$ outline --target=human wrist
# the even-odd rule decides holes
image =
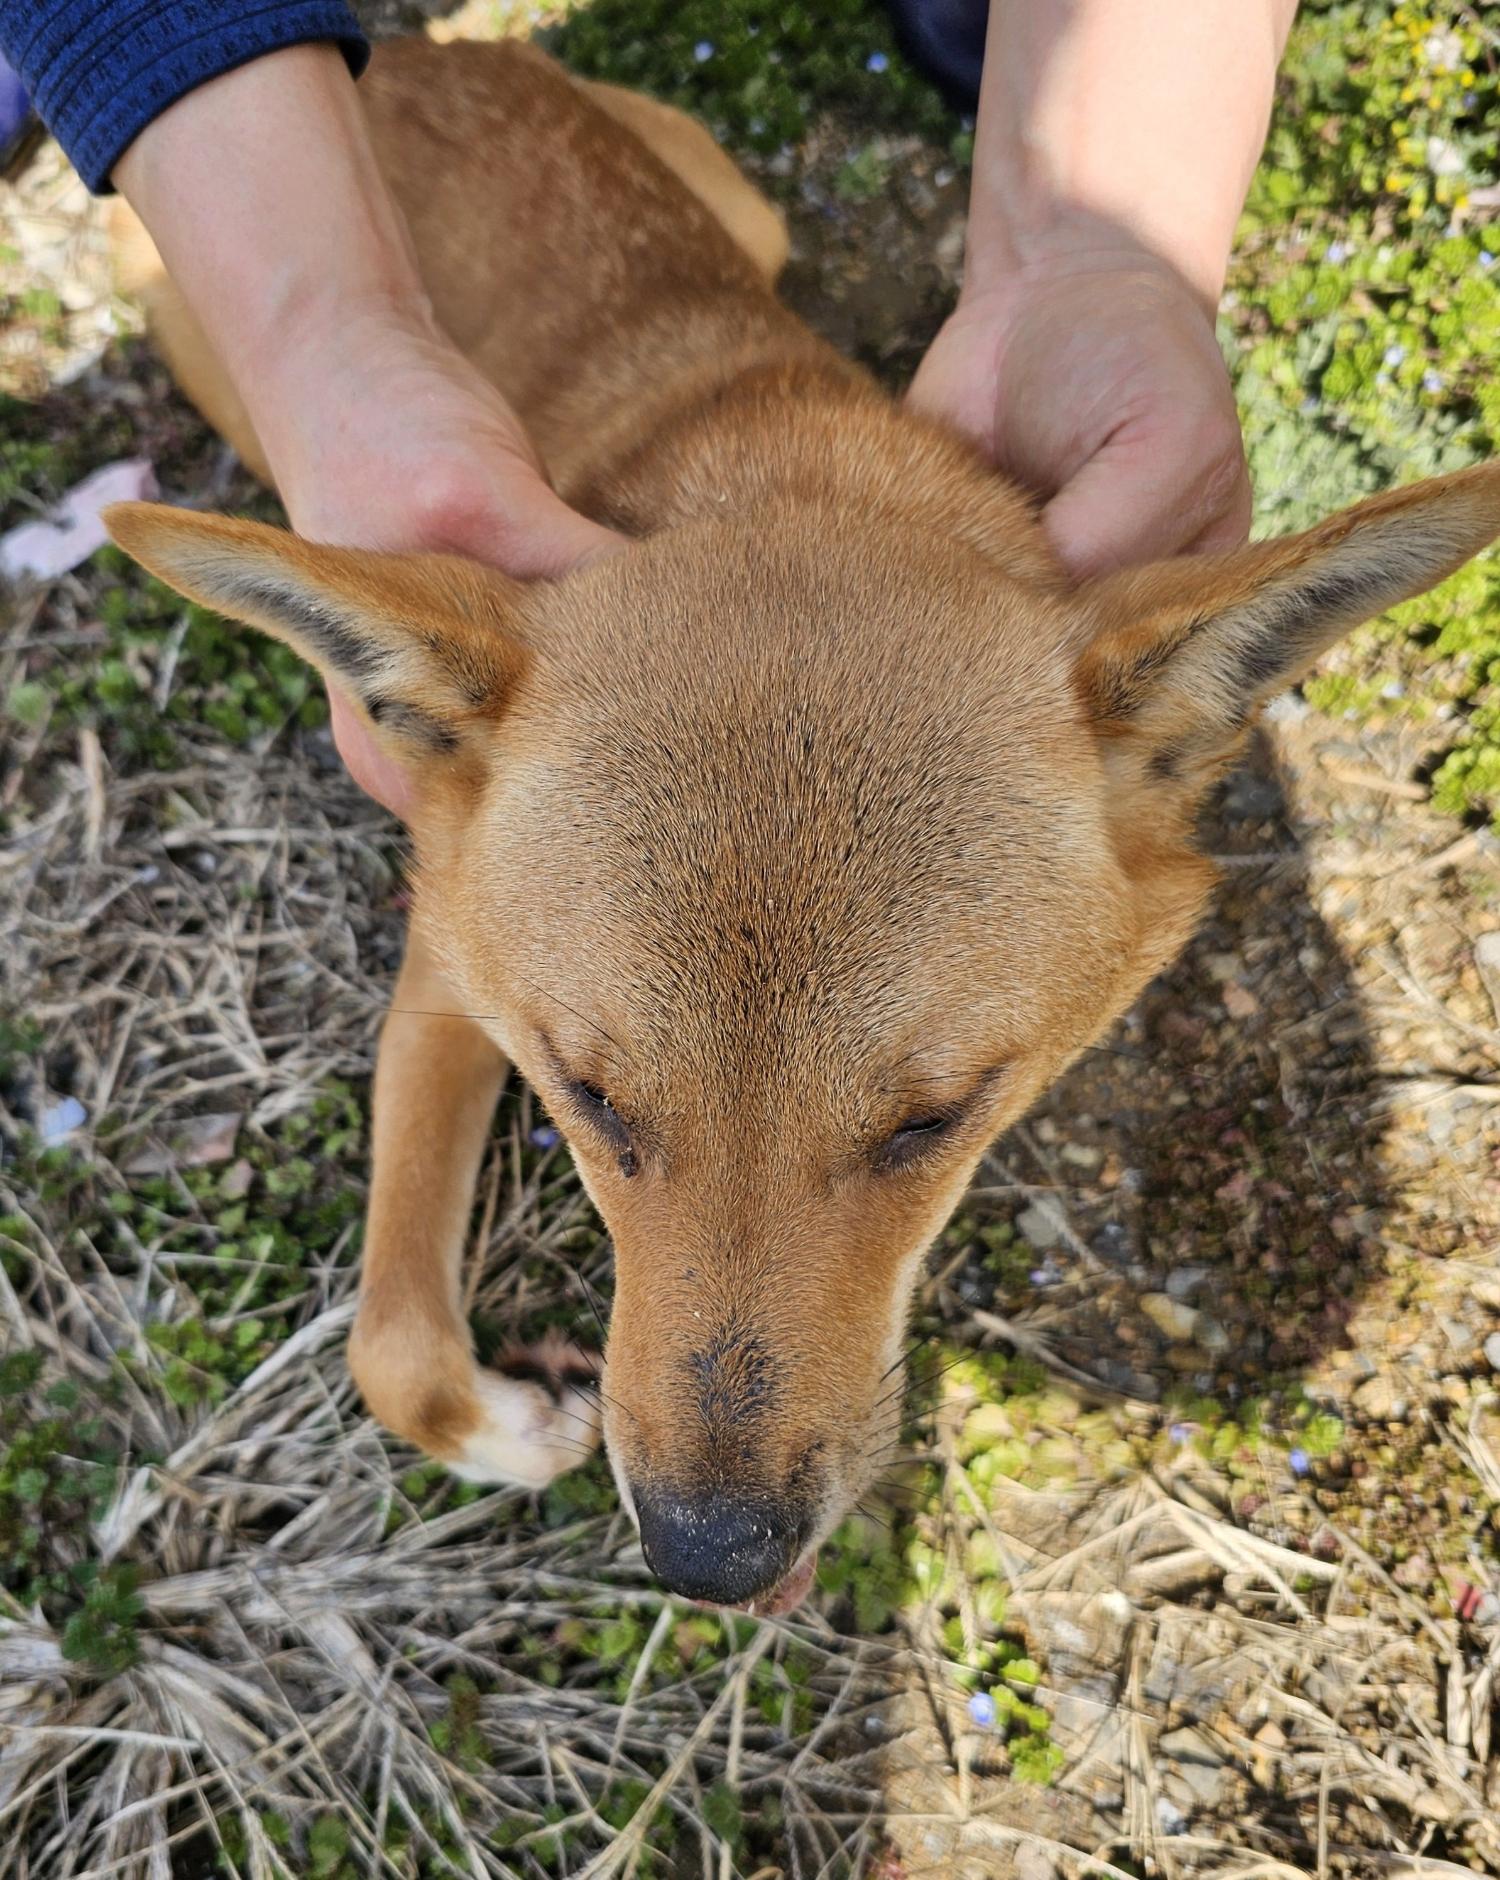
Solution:
[[[219,353],[251,415],[265,401],[260,389],[291,375],[300,359],[336,357],[340,334],[353,324],[420,331],[432,324],[407,230],[376,163],[353,83],[341,54],[329,44],[302,44],[271,53],[212,80],[176,101],[138,137],[115,166],[114,180],[146,226],[180,292]]]
[[[1215,321],[1219,289],[1208,260],[1184,267],[1112,222],[1075,212],[1019,229],[1007,228],[1002,239],[976,251],[973,244],[955,315],[964,323],[1002,327],[1035,303],[1053,302],[1082,293],[1097,293],[1125,304],[1143,301],[1191,306],[1211,330]]]
[[[983,200],[978,189],[972,210],[961,299],[969,302],[1003,294],[1018,284],[1088,277],[1163,275],[1188,291],[1212,321],[1222,291],[1230,253],[1232,232],[1221,217],[1217,227],[1183,220],[1172,228],[1141,226],[1141,219],[1097,209],[1087,200],[1065,198],[1039,180],[1012,173],[993,177]]]
[[[1174,271],[1207,308],[1219,299],[1241,209],[1264,140],[1279,54],[1296,7],[1290,0],[1135,0],[1075,0],[1066,10],[1035,6],[1030,0],[992,0],[984,85],[978,116],[966,273],[981,293],[1016,268],[1045,272],[1136,248]]]

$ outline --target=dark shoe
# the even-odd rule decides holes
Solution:
[[[977,108],[984,53],[988,7],[985,0],[886,0],[898,40],[910,60],[938,85],[953,107],[971,116]]]

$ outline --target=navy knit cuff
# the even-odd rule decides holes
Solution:
[[[93,193],[107,193],[114,164],[138,134],[173,101],[207,80],[272,51],[298,43],[332,40],[341,47],[356,77],[368,61],[369,45],[344,0],[251,0],[242,5],[219,0],[31,0],[30,5],[0,0],[0,49],[25,80],[36,108]]]

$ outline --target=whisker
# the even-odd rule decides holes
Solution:
[[[526,978],[523,983],[529,985],[533,990],[550,999],[581,1022],[595,1030],[618,1050],[623,1050],[618,1041],[603,1025],[579,1012],[556,994]]]
[[[420,1008],[410,1008],[391,1006],[387,1015],[404,1015],[462,1019],[470,1021],[499,1021],[505,1015],[490,1013],[479,1013],[464,1011],[444,1011]]]
[[[597,1295],[581,1269],[574,1268],[574,1273],[600,1331],[601,1339],[607,1342],[608,1332],[607,1325],[599,1306]]]
[[[603,1401],[615,1407],[634,1421],[639,1421],[631,1407],[603,1389],[602,1381],[597,1378],[579,1381],[577,1388],[595,1391]]]

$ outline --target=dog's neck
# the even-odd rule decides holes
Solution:
[[[592,462],[565,492],[581,509],[629,535],[646,535],[690,522],[804,509],[807,514],[863,513],[888,519],[891,530],[928,529],[952,537],[1015,578],[1053,589],[1064,580],[1037,521],[1034,502],[1021,487],[988,467],[965,441],[897,406],[859,371],[800,331],[801,345],[768,355],[759,352],[688,376],[675,399],[664,391],[652,426],[600,442]]]

